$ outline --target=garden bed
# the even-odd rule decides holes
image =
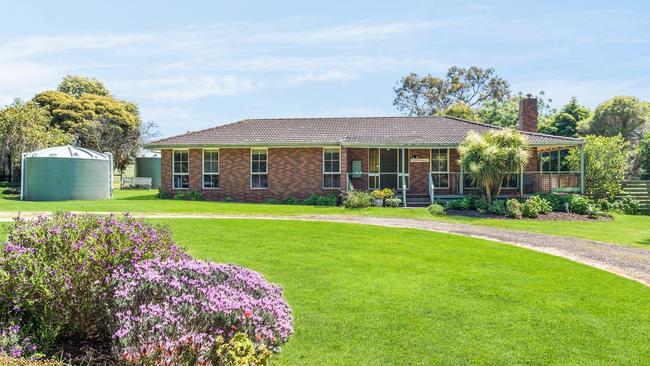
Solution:
[[[541,214],[536,218],[526,220],[542,220],[565,221],[587,221],[591,222],[596,221],[608,221],[612,220],[611,218],[602,216],[597,218],[591,218],[586,215],[580,215],[575,213],[559,212],[549,212],[551,213]],[[474,210],[455,210],[449,209],[445,211],[447,215],[477,218],[484,218],[506,220],[517,220],[510,217],[488,213],[480,213]]]

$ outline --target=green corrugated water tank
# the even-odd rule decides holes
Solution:
[[[152,188],[159,188],[161,183],[161,158],[159,153],[153,152],[146,152],[136,157],[135,162],[135,177],[148,177],[152,178]]]
[[[112,192],[112,155],[108,153],[100,153],[87,149],[69,146],[58,146],[23,154],[21,185],[21,198],[25,200],[42,201],[75,200],[94,200],[111,198]]]

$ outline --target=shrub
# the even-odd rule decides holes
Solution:
[[[280,204],[280,201],[274,198],[271,198],[266,201],[267,204],[271,204],[273,205]]]
[[[385,194],[383,190],[373,190],[371,193],[371,197],[374,199],[380,200],[379,199],[383,200],[385,198]]]
[[[540,205],[540,200],[536,199],[533,199],[532,197],[527,199],[524,203],[522,207],[522,216],[530,218],[537,218],[542,211],[541,203]]]
[[[529,200],[526,201],[534,202],[539,208],[539,214],[545,214],[549,213],[553,211],[553,207],[549,201],[543,198],[538,195],[534,195],[527,199]]]
[[[179,192],[175,194],[173,199],[176,200],[203,201],[205,199],[202,193],[198,191],[191,191],[187,192]]]
[[[131,266],[140,261],[152,258],[184,258],[185,254],[174,243],[170,232],[166,229],[136,220],[126,215],[121,217],[84,215],[57,213],[50,217],[42,216],[30,221],[17,218],[10,229],[0,262],[0,293],[13,295],[0,298],[0,322],[6,323],[15,322],[40,346],[46,349],[63,340],[69,343],[78,341],[110,339],[110,330],[106,327],[111,314],[105,305],[111,301],[112,291],[107,280],[116,268]]]
[[[428,206],[427,209],[430,214],[436,216],[445,214],[445,209],[442,205],[434,203]]]
[[[473,205],[474,207],[478,212],[483,214],[486,213],[489,207],[489,204],[486,198],[482,197],[481,197],[475,200]]]
[[[569,195],[569,210],[574,213],[582,215],[587,214],[588,208],[591,203],[588,197],[579,195]]]
[[[389,199],[395,197],[395,193],[392,189],[388,188],[384,188],[382,191],[385,199]]]
[[[2,193],[8,195],[19,195],[20,193],[20,187],[10,187],[3,190]]]
[[[518,219],[522,218],[522,204],[516,199],[508,199],[505,204],[505,214],[509,217]]]
[[[0,355],[6,355],[17,358],[31,356],[35,354],[38,348],[35,344],[33,344],[29,337],[21,333],[21,329],[19,325],[11,324],[0,329]]]
[[[633,198],[629,196],[624,196],[618,200],[613,203],[611,207],[612,210],[618,212],[631,215],[634,215],[639,213],[641,209],[640,202]]]
[[[629,143],[624,140],[620,135],[608,137],[606,136],[585,136],[586,142],[584,148],[585,185],[586,193],[597,198],[611,198],[621,192],[622,188],[621,183],[628,171],[628,165]],[[580,153],[579,149],[572,149],[567,157],[567,161],[571,170],[576,171],[580,171]]]
[[[500,215],[501,216],[505,215],[506,211],[505,206],[505,201],[503,200],[495,200],[497,201],[493,201],[493,203],[489,205],[487,211],[496,215]]]
[[[366,192],[354,190],[351,190],[347,195],[343,203],[345,208],[361,208],[370,207],[372,199],[370,195]]]
[[[304,205],[319,206],[337,206],[337,196],[333,195],[323,195],[313,194],[302,202]]]
[[[475,203],[478,199],[478,197],[472,195],[468,195],[458,200],[452,200],[447,202],[447,209],[462,210],[469,210],[475,208]]]
[[[7,366],[65,366],[64,364],[58,361],[50,360],[32,360],[21,358],[16,358],[0,355],[0,365]]]
[[[589,218],[596,219],[600,217],[610,217],[610,215],[600,210],[597,206],[593,204],[589,204],[587,208],[585,213]]]
[[[401,199],[397,198],[387,198],[389,199],[385,199],[384,203],[386,207],[390,207],[395,208],[400,206],[402,202]]]
[[[171,198],[169,193],[159,188],[158,191],[157,197],[161,199],[167,199]]]
[[[217,264],[198,260],[164,261],[153,259],[136,264],[129,270],[118,270],[112,275],[115,286],[115,315],[114,353],[131,364],[149,364],[142,361],[150,359],[159,362],[169,355],[181,360],[201,361],[221,365],[216,358],[235,354],[236,345],[246,348],[244,354],[255,357],[264,353],[266,349],[276,350],[287,341],[293,331],[291,311],[284,298],[280,287],[269,283],[258,273],[235,265]],[[245,335],[251,342],[244,341],[237,333]],[[183,364],[197,364],[194,362],[183,362]],[[211,352],[216,348],[219,352]]]
[[[550,205],[552,211],[561,212],[567,212],[567,205],[566,205],[569,201],[571,196],[564,194],[543,193],[539,193],[532,197],[538,196]]]
[[[289,197],[282,199],[281,203],[285,205],[298,205],[302,204],[302,201],[298,200],[300,199]]]

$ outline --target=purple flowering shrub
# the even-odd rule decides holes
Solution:
[[[31,342],[30,338],[21,334],[21,329],[19,325],[10,325],[8,326],[0,327],[0,355],[5,355],[16,358],[33,356],[31,357],[36,357],[37,346]]]
[[[237,350],[249,349],[248,356],[262,361],[270,350],[277,351],[293,332],[291,311],[283,296],[281,287],[269,283],[259,273],[234,265],[218,264],[195,260],[154,260],[145,261],[115,272],[113,278],[115,283],[114,308],[115,323],[114,340],[114,351],[122,360],[132,364],[166,365],[171,364],[191,364],[220,365],[225,364],[222,358],[234,355]],[[252,344],[247,348],[239,342],[232,349],[224,350],[224,345],[243,334]]]
[[[113,291],[109,280],[117,268],[129,268],[144,260],[155,258],[183,259],[187,255],[174,243],[170,232],[166,229],[136,220],[127,215],[118,217],[111,216],[77,215],[69,213],[57,213],[48,217],[43,216],[32,220],[16,219],[10,230],[0,258],[0,322],[20,324],[23,328],[40,346],[47,348],[66,342],[90,342],[110,344],[110,324],[112,317],[110,309]]]

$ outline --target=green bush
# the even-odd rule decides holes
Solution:
[[[482,197],[481,197],[473,201],[473,206],[478,212],[483,214],[486,213],[489,207],[489,204],[486,198]]]
[[[561,212],[567,212],[567,207],[566,205],[569,201],[571,196],[564,194],[542,193],[538,193],[534,196],[537,196],[541,198],[545,201],[550,205],[552,211]]]
[[[530,197],[527,201],[535,202],[535,203],[539,208],[539,214],[545,214],[549,213],[553,211],[553,208],[550,202],[543,198],[537,195],[535,195]]]
[[[289,197],[285,198],[281,201],[281,204],[288,205],[298,205],[302,204],[302,201],[298,200],[300,199]]]
[[[569,196],[569,210],[574,213],[578,214],[583,215],[587,214],[588,209],[591,202],[588,197],[574,194]]]
[[[506,211],[505,206],[505,201],[503,200],[496,200],[488,207],[487,211],[493,214],[502,216],[505,215]]]
[[[434,203],[428,206],[427,209],[430,214],[436,216],[445,214],[445,209],[442,205]]]
[[[271,204],[273,205],[280,204],[280,201],[274,198],[271,198],[266,201],[267,204]]]
[[[190,191],[186,192],[180,192],[176,193],[173,199],[176,200],[203,201],[205,199],[202,193],[198,191]]]
[[[371,193],[371,198],[379,200],[379,199],[383,200],[385,198],[385,194],[383,190],[373,190]]]
[[[384,203],[386,207],[391,207],[393,208],[398,207],[400,206],[402,202],[401,199],[397,198],[389,198],[384,200]]]
[[[303,201],[303,205],[320,206],[337,206],[337,197],[334,195],[323,195],[313,194]]]
[[[50,217],[41,217],[31,220],[17,219],[9,230],[0,261],[0,324],[18,324],[22,332],[45,351],[58,344],[81,344],[89,341],[111,343],[111,332],[108,328],[112,315],[107,306],[112,300],[111,285],[107,280],[117,268],[128,268],[145,259],[162,258],[184,258],[185,254],[174,243],[170,232],[166,229],[139,221],[126,215],[118,217],[110,216],[78,215],[59,212]]]
[[[625,196],[620,199],[614,202],[611,206],[611,210],[622,213],[632,215],[638,214],[641,209],[640,202],[629,196]]]
[[[354,190],[351,190],[347,195],[343,203],[345,208],[363,208],[368,207],[372,204],[372,199],[370,195],[366,192]]]
[[[537,218],[542,211],[542,206],[541,208],[540,200],[536,199],[534,199],[531,197],[525,201],[522,207],[522,216],[524,217],[533,218]]]
[[[382,190],[385,199],[393,198],[395,196],[395,192],[391,189],[389,188],[385,188]]]
[[[522,218],[522,204],[516,199],[508,199],[505,204],[505,212],[506,216],[513,218],[519,219]]]
[[[607,213],[600,210],[597,206],[593,204],[589,204],[585,213],[589,218],[596,219],[600,217],[611,217],[611,215],[607,214]]]
[[[469,210],[475,208],[475,203],[478,199],[478,197],[472,195],[468,195],[461,199],[448,201],[446,205],[447,209],[458,210]]]
[[[169,193],[159,188],[158,192],[157,197],[161,199],[167,199],[171,198]]]

